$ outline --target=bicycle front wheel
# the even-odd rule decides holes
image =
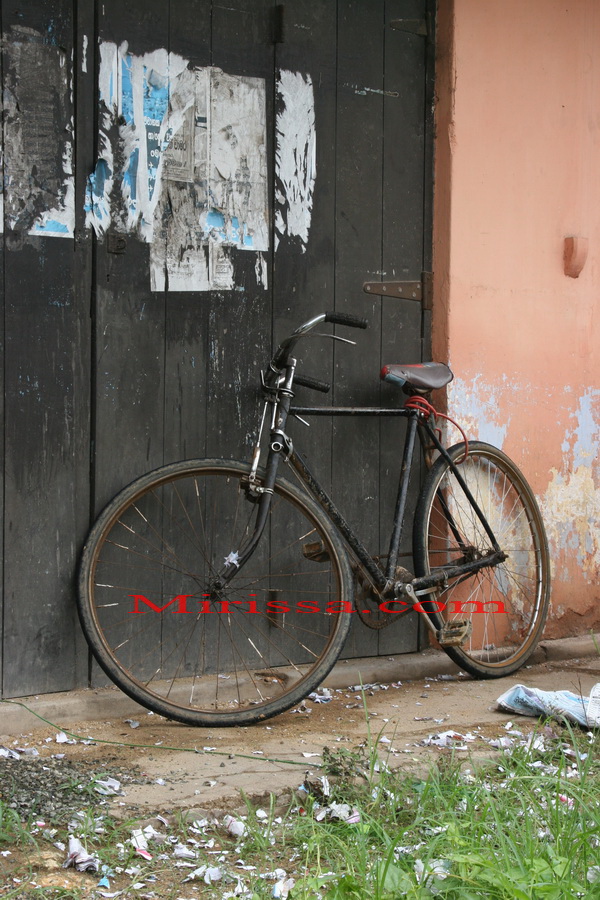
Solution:
[[[147,474],[124,489],[105,509],[94,526],[83,551],[80,569],[78,606],[83,629],[97,661],[112,680],[133,699],[160,714],[188,724],[212,726],[254,723],[292,707],[320,683],[339,657],[350,623],[352,580],[349,564],[339,537],[317,504],[281,477],[277,480],[265,529],[253,555],[224,588],[215,587],[226,560],[231,561],[254,530],[258,507],[256,494],[248,490],[248,464],[218,460],[196,460],[171,464]]]
[[[506,559],[498,565],[453,578],[423,601],[423,608],[433,610],[429,615],[438,630],[448,623],[469,620],[473,631],[459,646],[445,646],[444,650],[464,670],[477,677],[501,677],[516,671],[532,653],[543,629],[548,609],[550,590],[550,568],[547,542],[542,518],[533,493],[519,470],[501,450],[482,442],[470,442],[468,458],[458,465],[458,470],[489,525]],[[425,575],[476,560],[493,551],[492,541],[447,461],[441,456],[433,466],[426,481],[416,510],[414,537],[414,561],[417,575]],[[458,444],[447,452],[455,463],[464,456],[465,444]]]

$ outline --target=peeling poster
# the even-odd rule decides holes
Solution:
[[[305,253],[311,223],[313,196],[316,174],[316,135],[313,85],[310,76],[285,70],[280,70],[277,79],[276,156],[276,175],[275,250],[283,236],[298,239],[301,250]]]
[[[72,238],[74,234],[75,213],[73,164],[73,125],[71,91],[71,60],[65,51],[35,29],[14,25],[4,37],[4,151],[3,155],[4,217],[7,229],[37,235]]]
[[[234,288],[235,281],[234,249],[259,252],[268,250],[269,238],[265,79],[229,75],[214,67],[190,68],[185,59],[161,49],[138,57],[128,52],[127,44],[117,45],[106,42],[100,45],[99,87],[101,115],[98,163],[87,184],[86,221],[100,237],[109,228],[136,235],[150,244],[151,290],[191,291]]]

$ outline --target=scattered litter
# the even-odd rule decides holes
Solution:
[[[600,865],[594,865],[588,868],[586,878],[589,883],[595,883],[600,882]]]
[[[286,900],[289,894],[290,890],[294,887],[295,881],[292,877],[278,881],[274,886],[272,892],[272,898],[281,898],[281,900]]]
[[[147,851],[148,847],[147,838],[142,829],[136,829],[131,832],[131,836],[130,841],[133,846],[136,850],[140,850]]]
[[[205,864],[191,871],[188,876],[187,875],[183,882],[187,882],[202,878],[206,884],[212,884],[212,882],[220,880],[222,877],[222,870],[218,867],[212,867]]]
[[[420,743],[424,746],[449,747],[458,750],[467,750],[466,742],[471,742],[477,739],[471,732],[464,735],[454,731],[450,730],[438,734],[430,735]]]
[[[243,836],[246,830],[246,824],[230,815],[226,815],[223,819],[223,824],[227,830],[232,836],[239,837]]]
[[[179,843],[173,848],[173,855],[178,858],[183,859],[196,859],[196,853],[184,845]]]
[[[84,872],[97,872],[99,868],[100,862],[98,858],[90,855],[84,847],[79,839],[71,835],[69,837],[69,845],[67,858],[63,864],[63,868],[75,867],[77,871]]]
[[[356,807],[352,807],[348,804],[342,803],[331,803],[328,808],[329,814],[331,818],[340,820],[350,824],[355,824],[361,821],[360,811]]]
[[[596,697],[600,697],[600,683],[592,688],[592,701],[590,710],[590,699],[565,690],[559,691],[544,691],[518,684],[501,695],[496,701],[499,708],[527,716],[538,716],[543,715],[566,719],[586,727],[600,726],[600,716],[596,716]]]
[[[62,732],[58,732],[55,738],[56,743],[62,743],[75,744],[78,742],[74,739],[70,739],[65,733],[61,731]]]
[[[316,703],[326,703],[330,702],[333,698],[330,690],[326,688],[321,688],[317,691],[313,692],[308,695],[308,699]]]
[[[116,795],[122,792],[120,783],[116,778],[108,777],[105,779],[97,779],[93,781],[94,790],[101,795],[108,796]]]
[[[13,759],[20,760],[20,754],[15,750],[3,747],[0,747],[0,757]]]
[[[317,757],[321,755],[322,754],[311,752],[303,752],[302,755],[305,758]]]
[[[443,880],[448,876],[450,869],[450,861],[436,859],[428,860],[426,864],[420,859],[415,859],[414,868],[416,878],[419,883],[426,884],[436,879]],[[433,887],[429,883],[429,888]]]
[[[132,719],[129,718],[124,720],[125,723],[131,725],[129,726],[133,729],[137,728],[140,724],[139,721]]]
[[[392,743],[390,739],[386,736],[385,735],[380,738],[379,737],[379,742],[382,743],[386,744],[390,744]]]

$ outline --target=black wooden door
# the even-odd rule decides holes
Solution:
[[[383,362],[418,361],[428,354],[428,320],[416,303],[364,295],[363,281],[417,280],[430,268],[431,108],[431,17],[429,0],[239,0],[223,5],[216,0],[30,1],[3,5],[5,108],[5,459],[4,695],[69,688],[87,681],[87,658],[73,613],[73,575],[77,553],[89,522],[118,489],[149,468],[184,457],[248,455],[256,432],[259,372],[275,340],[312,315],[333,308],[366,316],[371,326],[352,348],[321,339],[303,347],[301,363],[305,373],[333,381],[335,403],[395,402],[394,394],[377,379]],[[402,430],[401,423],[322,419],[307,429],[298,423],[293,434],[346,515],[377,553],[390,521]],[[38,206],[14,187],[24,137],[53,139],[48,170],[59,174],[53,202],[38,191]],[[404,652],[418,648],[417,622],[405,618],[396,626],[378,633],[356,622],[345,651],[349,657]],[[55,82],[39,97],[32,75],[36,68],[49,67]],[[65,168],[65,154],[72,154],[72,178]],[[39,111],[51,105],[53,116],[40,120]],[[18,124],[37,114],[36,124]]]

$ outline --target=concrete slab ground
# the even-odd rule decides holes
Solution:
[[[503,714],[496,709],[496,698],[510,687],[519,683],[546,690],[569,689],[585,696],[600,678],[599,638],[592,636],[544,643],[537,649],[534,662],[508,678],[477,682],[461,674],[443,654],[432,652],[385,659],[357,660],[338,664],[326,682],[334,696],[329,704],[306,702],[306,711],[290,711],[257,726],[215,729],[190,728],[150,714],[114,689],[74,692],[0,704],[0,746],[36,748],[42,758],[60,753],[99,772],[104,769],[140,772],[143,783],[127,785],[125,793],[111,801],[117,811],[153,814],[181,809],[230,807],[240,802],[240,790],[258,801],[270,793],[285,795],[299,785],[307,769],[316,771],[324,748],[354,747],[370,735],[392,767],[422,766],[428,755],[438,752],[421,744],[429,735],[452,729],[460,733],[472,732],[477,737],[468,747],[473,756],[490,754],[488,739],[506,734],[505,725],[511,718],[516,728],[526,732],[534,727],[537,720]],[[74,743],[56,743],[58,730],[75,733]],[[365,686],[366,712],[360,693],[352,688],[362,682]],[[140,722],[134,729],[126,718]]]

